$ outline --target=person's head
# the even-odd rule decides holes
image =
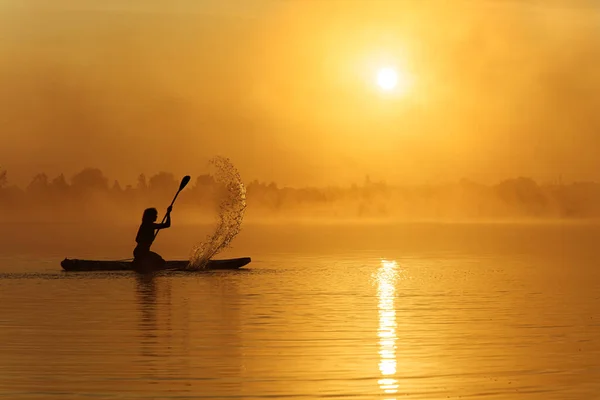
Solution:
[[[157,210],[154,208],[148,208],[144,211],[142,219],[143,222],[154,222],[157,220],[158,214]]]

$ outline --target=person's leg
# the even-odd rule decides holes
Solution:
[[[142,246],[138,245],[134,250],[133,255],[134,253],[133,267],[136,271],[141,272],[145,272],[154,269],[153,257],[151,256],[151,252],[147,246]]]
[[[160,255],[154,252],[150,251],[148,257],[149,260],[154,268],[158,269],[163,268],[166,262]]]
[[[150,251],[150,245],[145,243],[140,243],[135,246],[133,253],[134,257],[134,258],[141,257],[139,258],[144,258]]]

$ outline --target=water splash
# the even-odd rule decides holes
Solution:
[[[246,190],[239,173],[228,158],[217,156],[208,162],[216,169],[213,177],[218,188],[220,201],[218,211],[218,224],[216,230],[211,234],[207,236],[206,240],[193,247],[189,262],[189,268],[194,269],[203,269],[207,265],[208,261],[222,250],[228,247],[231,242],[241,230],[241,226],[246,207]]]

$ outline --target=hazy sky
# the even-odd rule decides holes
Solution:
[[[36,172],[71,175],[87,166],[100,167],[109,177],[133,184],[138,173],[152,174],[162,170],[195,175],[206,170],[206,160],[216,154],[229,155],[246,181],[255,178],[293,185],[361,182],[366,174],[393,182],[438,182],[466,177],[487,183],[524,174],[540,180],[600,179],[600,67],[600,5],[581,1],[380,1],[326,0],[180,1],[0,0],[0,164],[8,170],[12,183],[26,184]],[[389,65],[412,84],[406,92],[383,93],[375,84],[376,69]]]

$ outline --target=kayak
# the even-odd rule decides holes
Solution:
[[[66,271],[134,271],[132,261],[121,260],[93,260],[71,259],[65,258],[61,263],[62,268]],[[242,257],[244,258],[210,260],[204,270],[236,270],[246,265],[251,262],[251,257]],[[179,271],[188,270],[189,261],[185,260],[166,261],[165,266],[160,270]]]

